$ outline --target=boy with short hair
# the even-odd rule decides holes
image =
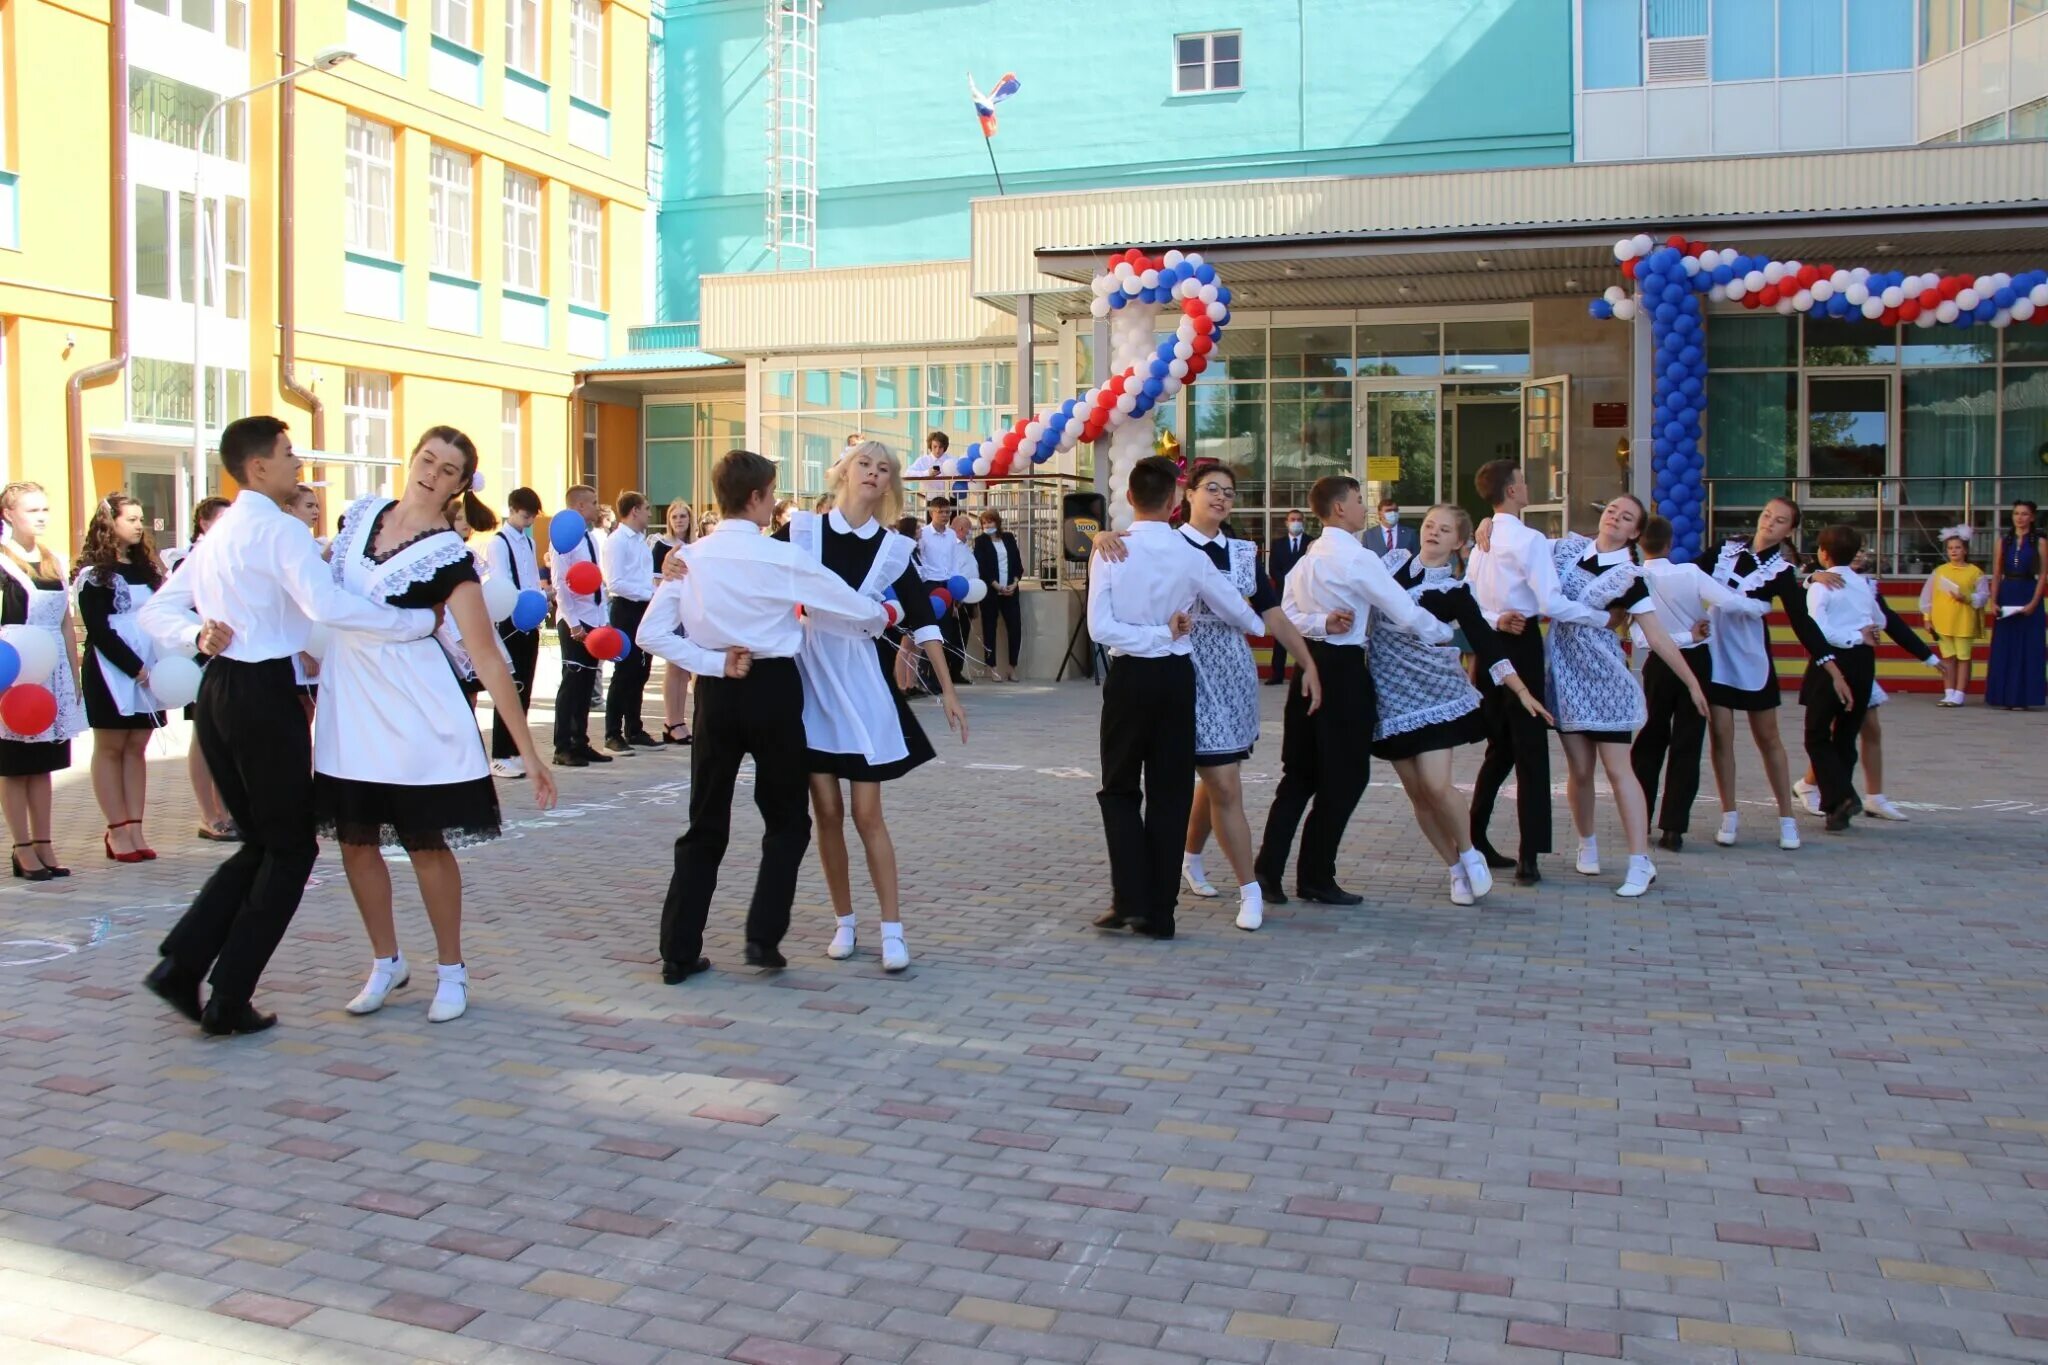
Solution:
[[[588,738],[589,717],[599,681],[598,662],[582,644],[589,631],[608,623],[603,587],[589,594],[575,592],[568,584],[569,570],[577,563],[587,561],[601,569],[596,530],[597,494],[593,487],[580,483],[565,490],[564,507],[584,520],[586,531],[569,550],[553,552],[550,562],[558,594],[557,631],[562,665],[554,716],[554,766],[580,767],[613,761],[610,755],[594,750]]]
[[[537,493],[529,487],[517,487],[507,495],[505,516],[486,546],[486,557],[492,578],[505,577],[517,591],[545,591],[530,530],[543,508]],[[522,707],[530,709],[540,641],[540,626],[521,631],[509,617],[497,624],[498,633],[506,648]],[[501,718],[494,717],[492,732],[492,772],[503,779],[520,779],[526,776],[522,758]]]
[[[1808,614],[1833,651],[1814,660],[1800,689],[1805,712],[1804,741],[1818,783],[1827,832],[1846,832],[1852,816],[1862,811],[1853,786],[1858,736],[1866,714],[1875,670],[1874,639],[1885,624],[1872,585],[1850,566],[1862,544],[1861,532],[1846,523],[1826,526],[1818,537],[1817,558],[1824,572],[1807,589]],[[1824,581],[1830,574],[1841,586]]]

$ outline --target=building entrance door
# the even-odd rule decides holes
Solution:
[[[1522,397],[1519,386],[1463,385],[1444,389],[1446,477],[1442,501],[1454,502],[1471,514],[1475,525],[1492,511],[1478,497],[1473,479],[1478,469],[1490,460],[1522,458]]]

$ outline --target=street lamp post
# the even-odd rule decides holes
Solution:
[[[176,533],[182,545],[190,531],[192,509],[203,495],[205,463],[205,419],[206,379],[204,361],[204,316],[203,295],[204,247],[210,244],[212,234],[207,232],[202,189],[206,135],[227,106],[269,89],[290,83],[311,72],[332,70],[356,55],[345,47],[328,47],[316,52],[312,60],[291,71],[237,93],[216,99],[203,117],[198,129],[193,184],[192,270],[189,285],[193,316],[192,383],[192,431],[188,467],[175,481]],[[223,233],[226,228],[225,211],[219,219]]]

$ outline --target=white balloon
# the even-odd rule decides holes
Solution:
[[[1730,281],[1725,287],[1725,297],[1732,301],[1739,301],[1750,292],[1744,279],[1738,278]]]
[[[511,615],[520,590],[508,576],[494,576],[485,580],[482,586],[482,593],[489,618],[494,622],[506,620]]]
[[[1767,280],[1764,272],[1760,270],[1751,270],[1741,278],[1747,292],[1759,292],[1766,286]]]
[[[1866,297],[1861,306],[1861,312],[1866,319],[1875,320],[1879,318],[1886,309],[1881,297]]]
[[[1193,348],[1190,341],[1182,340],[1177,340],[1172,353],[1175,360],[1185,361],[1191,358],[1193,354]]]
[[[1038,420],[1034,420],[1026,425],[1024,435],[1026,442],[1034,444],[1042,438],[1045,430],[1044,423]]]
[[[1989,276],[1980,276],[1973,279],[1972,287],[1981,298],[1995,292],[1997,286],[1994,280]]]
[[[973,467],[974,473],[978,476],[987,477],[991,471],[993,463],[991,457],[984,455],[976,458]]]
[[[1169,362],[1168,373],[1170,377],[1176,380],[1184,379],[1188,371],[1188,360],[1184,358],[1177,358]],[[2027,305],[2031,312],[2031,304]]]
[[[1135,297],[1144,287],[1136,276],[1128,275],[1122,278],[1121,287],[1126,296]]]
[[[1718,267],[1721,262],[1721,255],[1718,250],[1710,248],[1701,253],[1697,259],[1700,267],[1710,271]]]
[[[1852,282],[1848,288],[1843,291],[1843,297],[1852,308],[1860,309],[1869,297],[1867,288],[1860,282]]]
[[[1917,328],[1929,328],[1937,324],[1937,312],[1933,310],[1926,310],[1918,314],[1914,321]]]
[[[1943,300],[1937,307],[1936,314],[1938,321],[1944,324],[1953,323],[1960,314],[1960,309],[1956,300]]]
[[[1120,281],[1134,277],[1136,273],[1135,269],[1129,261],[1120,261],[1114,268],[1113,272]]]
[[[1090,314],[1097,318],[1105,317],[1110,313],[1111,309],[1106,297],[1097,297],[1091,300],[1090,307]]]
[[[1638,309],[1636,301],[1632,299],[1625,299],[1613,307],[1614,316],[1618,319],[1625,320],[1631,320],[1636,316]]]
[[[1695,257],[1688,256],[1681,259],[1681,266],[1688,277],[1696,276],[1702,268],[1702,263]]]
[[[1905,295],[1903,289],[1898,286],[1887,286],[1880,295],[1884,308],[1898,308],[1904,301]]]
[[[1198,267],[1204,263],[1204,258],[1200,252],[1188,252],[1184,259],[1185,263],[1191,266]]]
[[[2000,329],[2007,327],[2013,317],[2009,309],[1999,309],[1991,320],[1990,325],[1995,328]]]
[[[1973,288],[1965,288],[1958,293],[1954,301],[1960,311],[1974,310],[1981,301],[1980,292]]]
[[[1844,292],[1854,280],[1848,270],[1837,269],[1830,277],[1830,282],[1833,292],[1839,293]]]
[[[196,662],[181,655],[174,655],[161,659],[150,667],[149,690],[161,707],[167,710],[183,707],[196,699],[202,676],[201,668]]]
[[[1220,302],[1210,302],[1207,308],[1207,316],[1213,321],[1222,322],[1228,317],[1228,306]]]
[[[1853,268],[1849,273],[1853,283],[1865,283],[1870,277],[1871,273],[1869,269],[1861,266]]]
[[[2028,321],[2036,313],[2036,306],[2030,297],[2023,297],[2015,301],[2010,310],[2011,317],[2015,320],[2023,322]]]
[[[1775,284],[1784,279],[1787,272],[1783,264],[1774,261],[1766,264],[1762,272],[1766,284]]]
[[[1200,286],[1196,296],[1205,304],[1211,304],[1217,302],[1219,297],[1218,288],[1215,284],[1211,283]]]
[[[1717,302],[1728,298],[1728,287],[1717,283],[1708,290],[1710,299]]]
[[[1143,388],[1143,380],[1135,374],[1126,377],[1123,381],[1122,387],[1124,395],[1133,396],[1141,392]]]
[[[1834,295],[1835,289],[1831,279],[1822,279],[1816,281],[1810,291],[1812,298],[1818,301],[1824,302]]]
[[[20,662],[15,682],[40,685],[46,683],[56,668],[59,656],[55,638],[51,631],[28,625],[12,625],[0,629],[0,636],[15,648]]]
[[[1648,233],[1639,233],[1632,240],[1632,245],[1637,256],[1644,256],[1653,250],[1655,244],[1653,239]]]
[[[2034,286],[2029,292],[2029,298],[2037,308],[2042,307],[2048,307],[2048,283],[2042,283]]]
[[[1815,296],[1808,290],[1802,289],[1795,292],[1792,300],[1795,310],[1805,313],[1811,309]]]
[[[1136,398],[1132,393],[1126,392],[1117,399],[1115,405],[1116,411],[1125,414],[1131,413],[1136,405]]]
[[[987,595],[988,586],[985,580],[977,578],[970,580],[964,600],[966,604],[977,604]]]
[[[1775,307],[1777,312],[1782,315],[1790,315],[1795,311],[1793,297],[1780,297]]]
[[[323,623],[315,621],[309,624],[305,653],[316,661],[323,660],[328,651],[331,639],[331,630]],[[516,588],[513,594],[516,600],[517,592]]]
[[[1627,291],[1618,285],[1611,285],[1604,291],[1603,296],[1609,303],[1618,302],[1627,296]]]
[[[1624,262],[1633,258],[1635,254],[1633,239],[1629,238],[1624,238],[1617,241],[1614,247],[1614,254],[1618,262]]]
[[[1166,266],[1171,267],[1178,267],[1186,258],[1184,252],[1179,249],[1170,249],[1164,255],[1163,259]]]

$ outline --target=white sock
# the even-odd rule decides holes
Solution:
[[[1795,817],[1780,817],[1781,836],[1789,835],[1796,838],[1798,823]]]
[[[838,928],[850,932],[854,931],[857,921],[857,917],[854,913],[841,916],[835,916],[835,923]]]
[[[1263,890],[1256,880],[1252,882],[1241,884],[1239,888],[1240,899],[1241,903],[1249,903],[1256,902],[1263,905]]]
[[[402,950],[388,958],[380,957],[373,959],[373,970],[382,970],[395,979],[406,974],[406,968]]]
[[[1631,854],[1629,862],[1629,872],[1631,876],[1640,871],[1648,874],[1652,867],[1652,860],[1648,854]]]
[[[900,922],[883,922],[880,927],[881,936],[884,941],[895,940],[900,941],[903,936],[903,928]]]
[[[1196,882],[1207,882],[1204,865],[1204,856],[1200,853],[1184,854],[1184,867],[1189,877]]]
[[[1580,839],[1580,856],[1598,860],[1598,853],[1597,836],[1585,836]]]
[[[1865,797],[1865,801],[1870,804],[1875,804],[1883,802],[1885,798],[1882,792],[1871,792]]]
[[[1733,834],[1737,831],[1739,822],[1739,812],[1730,810],[1722,812],[1722,831]]]

